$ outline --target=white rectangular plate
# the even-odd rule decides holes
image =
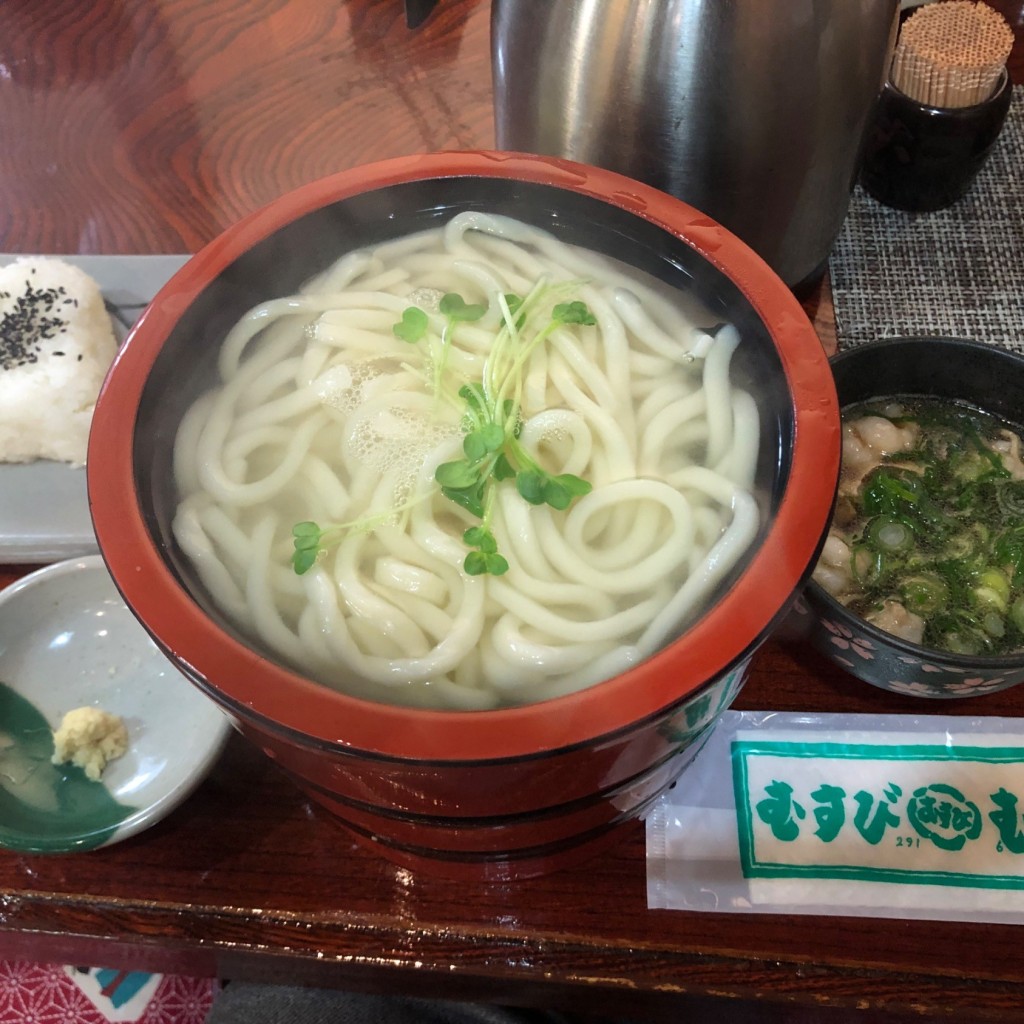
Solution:
[[[0,564],[42,564],[91,553],[97,550],[88,505],[85,470],[57,462],[38,461],[26,464],[0,464]],[[188,255],[61,255],[60,259],[80,267],[98,283],[110,310],[116,336],[120,342],[158,289],[189,259]],[[0,254],[0,267],[18,258],[14,254]]]

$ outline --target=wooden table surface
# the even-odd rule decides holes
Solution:
[[[668,1020],[703,1010],[730,1020],[818,1020],[813,1008],[833,1008],[820,1019],[890,1019],[886,1014],[978,1020],[1024,1020],[1024,931],[1006,926],[650,911],[646,908],[644,836],[638,823],[621,845],[578,870],[514,884],[472,886],[412,874],[356,846],[339,826],[310,804],[263,756],[235,736],[209,779],[180,809],[150,831],[106,850],[67,856],[0,855],[0,956],[545,1005]],[[487,0],[442,0],[422,27],[410,32],[397,0],[5,0],[0,5],[0,250],[12,252],[174,253],[195,251],[231,222],[286,190],[333,171],[381,157],[448,148],[483,148],[493,144]],[[759,652],[737,708],[782,710],[923,713],[936,707],[861,686],[807,651],[772,641]],[[1024,689],[942,706],[941,713],[1024,716]],[[805,302],[826,347],[834,346],[835,328],[827,283]],[[1021,37],[1024,0],[993,0]],[[1018,45],[1010,69],[1024,82],[1024,47]],[[1,586],[32,567],[0,567]]]

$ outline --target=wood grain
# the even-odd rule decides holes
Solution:
[[[163,0],[144,2],[54,0],[42,14],[36,0],[5,0],[0,16],[2,139],[0,150],[0,208],[6,212],[3,234],[7,251],[98,252],[192,252],[233,221],[288,190],[324,175],[377,158],[452,148],[483,148],[493,145],[488,37],[488,5],[477,0],[443,3],[418,33],[405,28],[403,5],[393,0],[327,3],[317,0]]]
[[[861,1019],[1024,1020],[1024,959],[1015,928],[843,918],[647,911],[644,840],[638,824],[616,848],[580,869],[513,885],[466,885],[412,874],[357,846],[263,756],[236,737],[202,788],[160,825],[107,851],[46,857],[0,853],[0,955],[490,1000],[662,1019],[795,1021]],[[230,223],[287,190],[333,171],[397,154],[493,145],[486,0],[442,0],[420,30],[409,31],[399,0],[2,0],[0,21],[0,249],[18,252],[176,252],[197,250]],[[921,713],[921,702],[865,688],[802,647],[778,638],[760,650],[738,708]],[[1022,716],[1024,698],[1012,691],[941,708],[953,714]],[[827,350],[836,344],[828,281],[803,301]],[[996,0],[1019,36],[1010,71],[1024,82],[1022,0]],[[0,567],[0,586],[18,579],[31,566]]]

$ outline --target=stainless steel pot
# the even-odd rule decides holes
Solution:
[[[792,288],[819,278],[843,220],[857,172],[860,146],[877,96],[885,80],[898,25],[899,0],[492,0],[492,51],[498,148],[561,156],[619,171],[676,195],[724,225],[753,247]]]

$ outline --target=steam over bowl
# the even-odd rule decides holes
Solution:
[[[827,361],[801,306],[761,259],[724,229],[682,202],[614,173],[553,159],[498,152],[407,157],[341,173],[284,196],[229,229],[190,261],[155,298],[121,350],[97,404],[88,460],[90,502],[101,551],[125,600],[178,669],[230,715],[239,730],[278,763],[311,798],[335,814],[358,837],[393,860],[439,873],[507,879],[552,870],[614,841],[684,770],[742,684],[752,655],[791,605],[813,565],[832,503],[840,456],[838,408]],[[762,521],[749,553],[719,582],[707,608],[678,638],[626,672],[588,689],[523,706],[474,711],[428,710],[389,705],[341,693],[313,681],[233,624],[215,603],[171,531],[177,496],[172,463],[173,441],[186,408],[217,379],[217,348],[229,327],[258,302],[289,294],[344,252],[442,223],[466,209],[509,215],[653,274],[666,285],[697,296],[716,318],[735,324],[742,339],[733,361],[735,377],[756,396],[761,439],[754,486]]]

